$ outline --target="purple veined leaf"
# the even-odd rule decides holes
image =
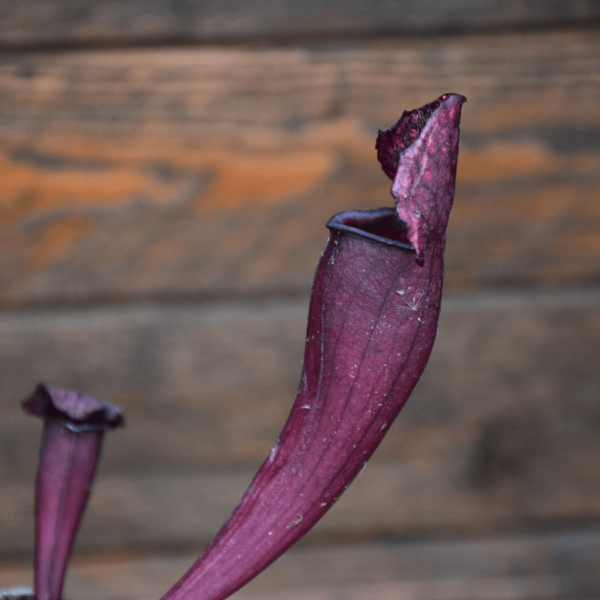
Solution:
[[[45,420],[36,485],[35,522],[35,600],[60,600],[68,561],[80,521],[89,496],[101,448],[104,431],[124,424],[120,410],[106,401],[68,389],[54,388],[39,385],[31,396],[22,403],[23,410]]]
[[[420,259],[423,255],[427,237],[445,235],[449,211],[453,202],[458,151],[459,125],[462,105],[467,99],[457,94],[445,94],[433,102],[412,111],[405,111],[399,121],[388,130],[379,133],[376,145],[379,160],[385,173],[393,180],[392,195],[396,200],[396,208],[399,215],[408,225],[408,236]],[[433,248],[441,247],[438,242]]]
[[[460,111],[465,98],[457,94],[446,94],[434,102],[404,115],[394,127],[380,134],[377,143],[378,156],[386,173],[393,179],[392,194],[397,200],[396,208],[339,213],[329,221],[330,236],[317,267],[310,304],[303,372],[297,397],[281,435],[234,512],[199,559],[162,600],[221,600],[231,595],[268,566],[305,533],[329,510],[366,464],[402,408],[423,372],[435,339],[441,303],[445,233],[453,200],[458,148]]]

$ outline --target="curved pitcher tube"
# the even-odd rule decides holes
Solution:
[[[228,597],[269,565],[305,533],[329,510],[366,464],[399,413],[422,374],[433,347],[441,305],[445,234],[454,195],[461,106],[465,98],[457,94],[447,94],[424,107],[404,114],[395,126],[379,134],[377,144],[378,156],[386,173],[393,179],[392,193],[397,207],[366,211],[351,211],[338,214],[329,221],[330,234],[315,274],[310,304],[303,372],[297,397],[279,439],[233,513],[199,559],[162,600],[218,600]]]

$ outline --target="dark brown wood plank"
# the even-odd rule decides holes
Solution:
[[[260,0],[250,3],[242,3],[229,0],[210,3],[181,3],[170,0],[119,3],[107,1],[57,0],[46,1],[34,0],[17,1],[4,0],[0,6],[0,42],[6,46],[44,44],[160,42],[171,41],[199,42],[237,40],[341,35],[350,37],[387,34],[416,34],[524,27],[548,27],[580,24],[586,26],[600,19],[600,9],[594,0],[565,1],[548,3],[525,0],[498,0],[492,3],[484,3],[473,0],[449,3],[442,0],[391,3],[380,0],[365,3],[358,0],[331,0],[302,2]]]
[[[503,600],[595,598],[600,592],[599,572],[600,540],[597,530],[585,532],[574,530],[551,535],[532,535],[493,537],[487,540],[437,540],[338,546],[320,549],[293,548],[256,579],[232,597],[238,600],[340,600],[396,600],[403,598],[418,600],[479,600],[485,598]],[[194,554],[137,556],[115,552],[112,556],[75,556],[69,569],[65,597],[95,600],[149,600],[157,598],[177,580],[195,558]],[[0,587],[29,584],[31,577],[30,567],[4,564],[0,568]]]
[[[38,380],[79,388],[122,404],[130,426],[107,436],[100,477],[80,541],[82,549],[112,546],[177,545],[207,542],[233,507],[277,438],[298,384],[307,302],[257,305],[180,306],[100,309],[65,312],[6,314],[0,318],[1,420],[0,555],[26,551],[31,542],[32,489],[40,423],[21,414],[17,403]],[[312,535],[316,541],[398,534],[479,533],[537,526],[554,527],[569,522],[599,523],[600,472],[597,467],[600,382],[597,360],[600,325],[600,290],[566,292],[463,294],[446,296],[438,339],[428,369],[408,404],[366,470]]]
[[[507,285],[552,285],[597,283],[600,266],[600,217],[597,200],[600,189],[600,33],[574,31],[489,37],[446,38],[319,48],[312,46],[273,50],[205,49],[170,51],[93,52],[13,56],[0,59],[0,177],[0,305],[9,306],[133,299],[306,292],[327,233],[323,225],[333,213],[349,208],[373,208],[389,202],[389,182],[376,163],[373,144],[377,129],[391,125],[405,108],[416,107],[451,89],[466,94],[457,199],[449,230],[447,281],[449,288]]]

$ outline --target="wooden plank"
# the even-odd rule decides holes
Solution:
[[[82,388],[124,406],[129,424],[126,431],[115,431],[110,440],[115,454],[108,447],[104,458],[108,469],[131,469],[192,467],[198,463],[215,466],[255,464],[268,452],[294,398],[300,376],[308,303],[306,299],[302,301],[192,305],[145,306],[68,311],[25,312],[0,315],[0,370],[3,374],[2,405],[6,419],[0,424],[5,451],[0,459],[0,471],[4,478],[32,477],[40,425],[37,420],[25,418],[16,403],[27,395],[38,380],[67,387]]]
[[[491,4],[472,0],[450,3],[438,0],[392,3],[376,0],[366,4],[357,0],[310,1],[299,4],[289,0],[274,2],[259,0],[250,4],[221,0],[217,3],[188,3],[184,5],[168,0],[154,0],[142,3],[117,3],[104,0],[99,2],[67,0],[27,0],[16,3],[5,1],[0,8],[0,42],[6,47],[47,44],[70,44],[119,43],[210,42],[258,38],[285,39],[297,37],[347,36],[351,37],[398,34],[417,34],[526,27],[544,27],[594,24],[600,17],[600,9],[594,0],[545,3],[520,0],[497,0]]]
[[[304,543],[313,546],[389,538],[495,534],[533,529],[542,526],[546,530],[556,529],[570,522],[597,526],[600,521],[598,502],[598,482],[592,476],[576,481],[577,473],[556,473],[552,479],[541,468],[528,480],[508,476],[493,488],[482,490],[460,480],[461,473],[448,461],[425,465],[426,456],[419,456],[421,464],[400,460],[392,462],[376,458],[323,519],[305,538]],[[78,548],[85,553],[108,553],[113,548],[141,551],[145,548],[202,548],[209,542],[233,511],[255,474],[253,469],[224,469],[214,472],[197,469],[186,473],[150,472],[146,474],[104,475],[98,478],[85,520],[78,537]],[[0,519],[3,535],[0,557],[24,556],[32,551],[33,497],[31,486],[11,484],[2,487],[0,495],[4,509]],[[588,462],[594,459],[590,454],[579,458]],[[449,446],[445,450],[461,452]]]
[[[572,530],[555,534],[496,537],[487,540],[467,539],[437,540],[338,546],[319,549],[294,547],[256,579],[232,597],[238,600],[266,599],[271,600],[338,600],[342,598],[349,600],[459,600],[488,598],[492,600],[595,598],[600,592],[600,541],[598,532]],[[67,576],[66,597],[94,600],[141,600],[157,598],[175,582],[194,560],[196,554],[153,554],[148,556],[114,553],[110,556],[75,556]],[[0,568],[0,587],[29,584],[31,577],[30,567],[4,563]]]
[[[1,421],[0,555],[26,551],[31,541],[32,488],[40,424],[22,415],[16,403],[39,381],[79,388],[122,404],[128,418],[129,428],[109,434],[104,452],[101,475],[80,541],[82,548],[158,544],[173,546],[207,541],[231,510],[279,435],[298,383],[307,301],[283,301],[260,304],[165,306],[13,313],[0,316]],[[599,522],[600,472],[597,467],[600,440],[597,435],[600,382],[597,362],[600,325],[600,289],[568,292],[461,294],[446,296],[438,339],[428,368],[412,399],[365,471],[313,535],[316,541],[334,538],[499,531],[575,521]]]
[[[600,145],[600,33],[573,31],[538,34],[432,39],[321,48],[314,46],[279,49],[217,49],[93,52],[4,56],[0,61],[0,283],[0,306],[58,303],[83,303],[137,299],[307,292],[327,232],[323,226],[333,213],[350,208],[373,208],[389,202],[389,182],[376,163],[373,144],[377,129],[393,124],[403,109],[418,106],[451,89],[466,93],[456,207],[450,225],[447,270],[448,287],[596,283],[600,258]]]

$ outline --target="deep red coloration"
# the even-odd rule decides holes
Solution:
[[[434,102],[420,109],[406,113],[391,130],[380,132],[376,145],[379,158],[385,168],[382,156],[388,156],[406,135],[406,131],[412,132],[411,123],[420,119],[422,114],[429,114],[428,121],[421,127],[420,136],[398,155],[398,168],[393,176],[392,196],[396,199],[397,214],[408,224],[408,238],[416,252],[419,259],[423,259],[425,247],[429,244],[443,250],[449,210],[453,202],[458,151],[459,125],[462,103],[467,99],[457,94],[445,94]],[[443,277],[443,262],[441,268],[440,277]]]
[[[60,600],[68,561],[79,523],[88,499],[100,451],[104,431],[122,424],[123,420],[119,410],[108,402],[70,390],[39,385],[31,397],[22,403],[23,409],[30,414],[42,417],[45,422],[36,485],[35,600]]]
[[[386,173],[394,165],[392,194],[397,198],[397,207],[337,214],[327,223],[331,233],[316,271],[311,298],[303,374],[296,400],[279,439],[235,511],[193,567],[166,596],[163,600],[219,600],[226,598],[268,566],[324,515],[365,465],[405,403],[424,370],[434,342],[441,303],[445,233],[454,192],[462,95],[448,94],[423,108],[406,114],[395,127],[379,136],[377,147]]]
[[[456,94],[445,94],[436,100],[417,109],[410,111],[404,111],[401,117],[395,125],[384,131],[379,131],[376,146],[378,153],[378,159],[386,175],[393,180],[398,170],[400,155],[417,140],[434,111],[446,100]]]

